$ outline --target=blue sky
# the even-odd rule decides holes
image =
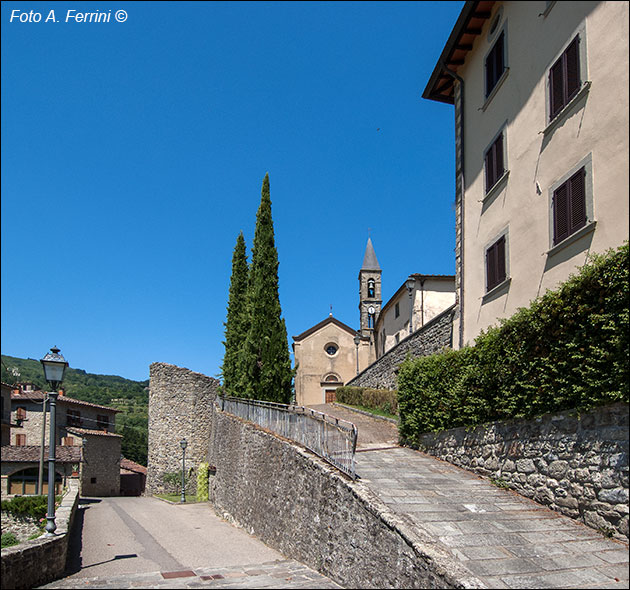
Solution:
[[[73,367],[140,380],[148,378],[151,362],[168,362],[214,376],[220,371],[232,252],[241,229],[250,250],[263,177],[269,171],[280,280],[280,299],[290,339],[328,316],[331,304],[336,318],[358,328],[358,276],[369,231],[383,272],[383,296],[386,301],[411,273],[454,274],[454,128],[452,107],[420,97],[464,2],[239,3],[190,2],[2,2],[2,238],[2,353],[39,359],[55,344]],[[111,13],[110,23],[65,22],[67,11]],[[126,22],[115,22],[118,9],[127,12]],[[44,22],[54,9],[57,22]]]

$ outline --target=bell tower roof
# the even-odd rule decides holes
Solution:
[[[362,266],[361,270],[374,270],[381,271],[370,237],[368,240],[365,252]]]

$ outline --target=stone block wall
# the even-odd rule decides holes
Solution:
[[[566,515],[582,521],[593,528],[628,538],[628,474],[628,404],[619,403],[597,409],[578,415],[568,411],[545,415],[534,420],[517,420],[493,423],[471,429],[460,428],[421,435],[420,448],[427,453],[459,466],[494,479],[501,485],[507,485],[519,493]]]
[[[409,527],[366,487],[359,481],[354,482],[311,453],[258,427],[216,409],[209,455],[210,463],[216,465],[216,473],[211,475],[210,498],[221,516],[242,527],[285,555],[305,563],[348,588],[470,588],[481,587],[475,579],[429,538],[424,538]]]
[[[219,381],[213,378],[187,369],[164,363],[153,363],[150,368],[148,458],[146,491],[148,495],[168,491],[162,480],[162,473],[181,471],[182,459],[181,439],[185,438],[188,443],[186,450],[186,472],[193,468],[189,493],[196,493],[196,468],[200,462],[206,461],[211,432],[211,420]]]
[[[446,310],[392,348],[353,379],[346,384],[350,386],[367,387],[389,389],[397,389],[396,379],[398,367],[409,355],[413,358],[433,354],[445,348],[452,346],[452,336],[453,316],[455,312],[455,305]]]
[[[65,570],[70,532],[79,498],[78,480],[69,480],[69,492],[63,498],[61,504],[56,512],[56,537],[42,537],[21,543],[15,546],[1,549],[1,572],[2,588],[11,588],[19,590],[39,587],[62,576]]]
[[[120,435],[106,434],[98,435],[85,435],[82,440],[81,487],[81,496],[120,496],[120,468],[121,446],[122,437]]]

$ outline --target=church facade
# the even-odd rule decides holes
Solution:
[[[336,389],[352,380],[408,335],[422,326],[455,302],[455,276],[412,274],[396,292],[392,298],[383,305],[381,282],[382,272],[371,240],[369,237],[359,275],[359,329],[355,330],[332,315],[293,338],[293,348],[296,366],[295,387],[296,403],[302,407],[334,402]]]

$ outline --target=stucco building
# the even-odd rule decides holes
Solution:
[[[411,330],[415,332],[454,303],[454,276],[411,274],[408,290],[406,281],[383,306],[381,282],[382,272],[371,239],[368,239],[359,276],[359,329],[355,330],[331,315],[327,318],[293,338],[293,348],[297,370],[295,378],[296,403],[304,406],[335,402],[337,388],[348,383],[409,335],[411,318]]]
[[[469,1],[465,4],[424,91],[422,97],[454,105],[456,137],[456,290],[458,307],[454,343],[456,347],[472,342],[480,332],[568,278],[592,254],[620,246],[628,237],[628,92],[628,2]]]

